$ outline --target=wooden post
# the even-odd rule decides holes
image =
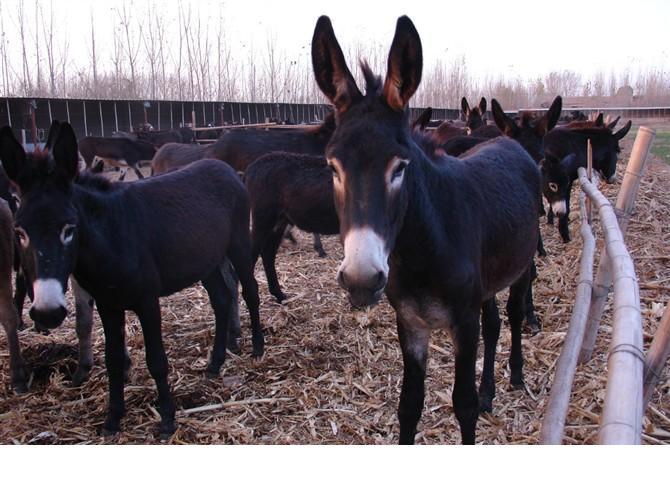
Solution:
[[[587,173],[588,179],[591,183],[593,180],[593,171],[592,144],[590,139],[587,139]],[[589,225],[592,224],[592,207],[591,200],[587,198],[586,203],[586,214]],[[592,280],[592,274],[589,280]]]
[[[641,440],[642,426],[642,391],[644,356],[642,338],[642,326],[638,285],[633,262],[626,248],[622,232],[612,205],[587,178],[585,168],[578,168],[579,177],[582,188],[598,208],[608,256],[612,263],[614,292],[613,334],[608,357],[608,374],[605,399],[599,433],[599,444],[639,444]]]
[[[665,308],[664,314],[656,331],[651,345],[647,353],[645,360],[644,391],[644,410],[647,407],[665,364],[670,356],[670,300]]]
[[[575,300],[569,326],[564,341],[563,347],[557,363],[548,403],[542,424],[540,436],[540,444],[561,444],[575,372],[577,366],[579,353],[582,343],[591,298],[595,248],[595,241],[587,214],[585,193],[580,192],[580,207],[581,223],[580,232],[583,244],[580,262],[580,271]]]
[[[104,128],[104,123],[103,114],[102,110],[101,101],[98,101],[99,105],[99,110],[101,129],[101,136],[105,137]]]
[[[194,108],[193,107],[191,117],[192,123],[192,127],[196,127],[196,113]]]
[[[85,136],[88,136],[87,120],[86,113],[86,100],[82,100],[83,108],[84,126]]]
[[[641,125],[638,132],[618,196],[615,211],[622,234],[625,235],[629,219],[632,212],[649,151],[656,131]],[[612,285],[612,271],[608,252],[604,251],[601,256],[593,288],[590,311],[580,356],[580,363],[584,363],[590,360],[595,344],[600,323],[609,292]]]

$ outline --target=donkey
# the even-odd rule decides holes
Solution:
[[[331,112],[325,117],[323,122],[316,126],[285,130],[239,129],[229,131],[220,137],[220,139],[207,148],[206,158],[215,158],[223,161],[234,167],[237,171],[245,172],[247,167],[255,160],[265,154],[280,151],[313,155],[322,155],[335,127],[334,117]],[[314,233],[314,249],[320,257],[326,257],[319,235]]]
[[[71,385],[75,387],[82,385],[89,378],[93,363],[93,358],[91,338],[93,322],[93,299],[71,278],[75,302],[76,324],[75,330],[77,335],[79,351],[77,367],[75,372],[72,376]],[[34,299],[32,284],[27,284],[21,264],[19,242],[12,231],[14,246],[13,253],[14,257],[13,264],[16,275],[16,289],[14,297],[14,305],[17,318],[17,330],[23,329],[22,312],[26,296]],[[29,371],[22,358],[19,343],[8,331],[8,336],[10,352],[10,362],[11,384],[15,393],[20,394],[28,391]],[[11,214],[15,215],[20,203],[20,198],[13,189],[9,189],[9,181],[4,169],[0,169],[0,198],[8,201]],[[45,144],[45,150],[52,149],[55,138],[52,128]],[[126,349],[125,356],[125,372],[130,369],[130,359]],[[49,333],[44,327],[36,323],[35,327],[39,331]],[[4,150],[0,148],[0,159],[2,159]],[[35,154],[29,152],[28,157]]]
[[[205,156],[207,146],[195,144],[167,143],[158,149],[152,160],[151,167],[152,171],[152,175],[159,175],[176,169],[201,159]]]
[[[453,394],[454,408],[464,443],[474,444],[479,405],[474,375],[479,334],[479,312],[484,309],[485,364],[491,373],[482,378],[481,394],[490,394],[493,381],[492,366],[500,326],[494,295],[511,285],[508,306],[514,341],[520,341],[524,296],[528,286],[531,260],[537,245],[540,173],[530,156],[515,142],[504,137],[476,148],[462,160],[443,156],[432,162],[411,139],[408,117],[408,102],[419,86],[422,69],[422,47],[418,33],[408,16],[399,17],[388,59],[387,75],[384,84],[363,64],[367,93],[362,95],[348,67],[328,17],[322,16],[317,22],[312,43],[312,58],[317,84],[336,109],[337,126],[325,151],[333,176],[334,197],[345,253],[336,278],[355,308],[376,304],[384,291],[395,311],[404,364],[404,375],[399,407],[400,443],[413,443],[424,400],[424,384],[430,330],[444,327],[450,330],[454,344],[456,375]],[[513,346],[512,376],[515,384],[522,383],[520,346]]]
[[[17,393],[27,392],[28,373],[21,357],[18,335],[18,315],[12,297],[12,271],[14,263],[14,229],[12,212],[6,200],[0,200],[0,322],[5,330],[8,341],[10,361],[11,385]]]
[[[125,169],[120,179],[124,178],[128,167],[132,168],[136,174],[138,179],[142,179],[143,175],[139,169],[139,165],[141,161],[150,161],[156,152],[156,147],[151,143],[140,140],[135,140],[119,137],[114,137],[110,138],[89,136],[82,139],[79,143],[79,151],[84,160],[87,169],[92,170],[97,170],[97,165],[93,165],[96,157],[105,162],[111,165]]]
[[[609,126],[601,127],[583,127],[574,129],[563,127],[552,130],[545,136],[545,161],[543,165],[543,192],[550,204],[547,219],[548,224],[553,225],[553,214],[559,217],[558,226],[560,235],[564,243],[570,242],[569,222],[570,198],[572,185],[577,178],[577,170],[575,166],[587,166],[587,140],[591,139],[593,159],[593,168],[609,183],[613,183],[616,179],[616,166],[620,149],[619,142],[630,130],[632,123],[630,119],[622,128],[615,132]],[[563,200],[555,196],[559,192],[566,195]],[[568,161],[563,162],[570,154],[576,155]],[[561,165],[566,169],[561,174]]]
[[[339,234],[339,223],[333,201],[332,175],[323,156],[318,156],[277,152],[264,155],[249,166],[245,174],[245,182],[251,199],[252,225],[252,252],[254,264],[261,255],[270,293],[281,303],[286,298],[279,283],[275,266],[276,255],[288,225],[293,225],[304,231],[327,235]]]
[[[466,98],[467,97],[462,97],[461,104],[461,108],[466,126],[467,133],[470,134],[474,131],[486,125],[487,123],[485,116],[487,108],[487,103],[486,98],[482,97],[477,107],[471,109]]]
[[[29,315],[49,329],[60,325],[66,314],[64,293],[70,273],[95,300],[105,333],[105,359],[109,381],[109,406],[102,434],[113,434],[119,431],[124,409],[124,341],[123,330],[126,309],[134,311],[140,320],[145,341],[147,365],[157,385],[161,420],[159,430],[162,439],[168,437],[175,431],[175,407],[168,384],[168,362],[162,343],[159,297],[169,295],[201,280],[208,293],[216,318],[215,340],[207,371],[208,375],[217,375],[225,358],[226,333],[231,294],[218,268],[227,256],[235,268],[243,288],[243,296],[250,312],[254,358],[262,356],[264,343],[260,325],[258,291],[251,264],[248,194],[234,170],[225,164],[214,160],[200,161],[173,173],[128,184],[111,182],[103,177],[77,173],[77,140],[69,123],[61,123],[53,147],[41,155],[27,156],[9,128],[0,129],[0,149],[5,170],[21,190],[21,205],[16,217],[16,229],[21,245],[22,262],[36,297]]]

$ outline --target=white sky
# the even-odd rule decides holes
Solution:
[[[288,0],[229,0],[224,2],[206,0],[192,3],[212,28],[218,21],[218,4],[223,3],[226,30],[236,59],[246,60],[248,47],[253,43],[257,53],[265,47],[269,31],[274,34],[277,46],[289,57],[309,60],[309,45],[317,17],[323,13],[330,16],[339,40],[344,47],[360,43],[381,45],[386,53],[390,44],[397,17],[405,13],[411,17],[421,35],[427,67],[438,59],[454,60],[464,54],[469,71],[475,76],[494,75],[519,76],[526,79],[555,70],[570,69],[589,77],[598,70],[619,72],[624,69],[670,68],[668,61],[670,54],[670,0],[609,1],[567,0],[560,1],[432,0],[388,0],[381,2],[350,0],[297,2]],[[70,36],[70,56],[78,66],[85,66],[89,57],[90,9],[94,12],[99,47],[110,51],[114,10],[123,0],[73,1],[54,0],[60,36]],[[17,0],[2,0],[5,28],[14,58],[18,58],[19,40],[16,31],[15,13]],[[155,4],[176,19],[177,0],[164,0]],[[147,1],[133,0],[139,19],[146,15]],[[26,1],[26,9],[33,10],[33,1]],[[50,0],[38,0],[47,7]]]

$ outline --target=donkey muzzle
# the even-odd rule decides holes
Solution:
[[[37,279],[33,284],[33,292],[34,296],[33,303],[29,312],[30,317],[40,326],[47,329],[52,329],[58,327],[64,320],[67,314],[64,290],[60,282],[56,279],[48,278],[50,279]]]
[[[362,307],[372,305],[378,302],[386,285],[389,269],[387,261],[388,257],[385,243],[381,236],[368,227],[349,229],[344,239],[344,259],[338,271],[338,282],[343,289],[347,290],[351,304],[355,307]]]

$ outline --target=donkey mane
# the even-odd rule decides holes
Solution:
[[[104,176],[87,172],[81,172],[77,177],[75,183],[79,186],[101,192],[110,192],[115,188],[115,184]]]
[[[366,85],[366,95],[380,95],[382,88],[382,81],[381,76],[377,75],[370,67],[366,59],[361,59],[360,64],[361,70],[363,74]]]
[[[523,128],[531,126],[532,122],[537,118],[532,112],[527,111],[523,111],[520,117],[520,123]]]

